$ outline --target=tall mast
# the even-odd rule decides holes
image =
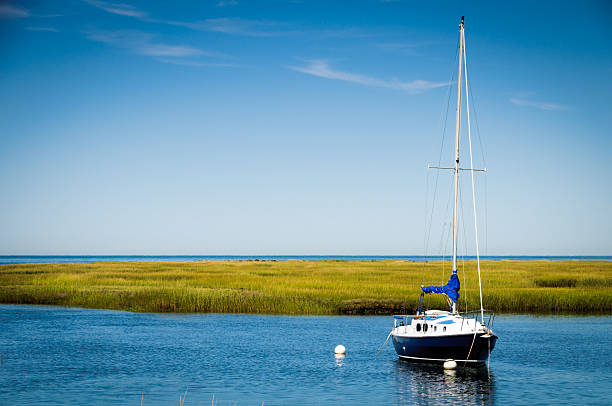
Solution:
[[[457,217],[458,213],[459,174],[459,157],[460,135],[461,112],[462,90],[463,57],[464,39],[463,33],[464,29],[464,18],[462,15],[460,26],[459,72],[458,79],[457,113],[456,116],[456,131],[455,154],[454,179],[454,203],[453,226],[453,260],[452,269],[453,273],[457,273],[457,239],[458,221]]]

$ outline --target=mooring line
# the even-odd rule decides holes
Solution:
[[[380,353],[385,346],[389,339],[392,334],[392,331],[391,331],[388,336],[384,343],[379,350],[377,354],[378,357]]]

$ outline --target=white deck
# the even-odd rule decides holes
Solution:
[[[467,317],[456,314],[452,314],[447,311],[431,310],[420,316],[395,316],[394,323],[394,327],[391,334],[394,336],[407,337],[437,337],[472,334],[487,333],[489,329],[473,317]]]

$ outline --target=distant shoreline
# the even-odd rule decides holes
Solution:
[[[245,260],[207,261],[142,262],[138,261],[124,262],[21,264],[0,265],[0,304],[42,304],[146,312],[201,313],[241,313],[318,315],[415,314],[421,285],[445,285],[450,273],[449,263],[438,261],[421,262],[397,260],[378,261],[308,260]],[[497,312],[545,314],[612,314],[612,261],[485,260],[481,262],[483,279],[484,307]],[[478,308],[478,286],[475,260],[458,263],[461,286],[460,311]],[[425,305],[430,308],[447,309],[442,295],[427,295]]]
[[[414,255],[398,256],[392,255],[270,255],[0,255],[0,265],[15,264],[69,263],[121,262],[185,262],[208,261],[284,261],[293,260],[316,261],[385,261],[390,260],[420,262],[449,260],[450,257]],[[513,261],[612,261],[612,256],[524,256],[500,255],[498,256],[482,256],[481,260],[502,261],[506,260]],[[475,256],[465,256],[463,260],[476,260]]]

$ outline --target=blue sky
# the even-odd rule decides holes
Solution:
[[[420,4],[413,1],[341,1],[237,0],[178,2],[77,0],[0,2],[0,254],[423,254],[426,220],[434,210],[428,253],[448,252],[448,200],[451,174],[427,171],[427,164],[438,162],[450,84],[450,106],[441,163],[451,164],[456,83],[455,60],[460,15],[465,15],[475,166],[487,166],[487,176],[476,175],[482,253],[524,255],[612,255],[612,182],[610,178],[612,111],[612,8],[608,2],[485,2]],[[473,252],[470,188],[462,189],[462,251]],[[463,163],[468,163],[466,143],[462,142]],[[462,185],[469,186],[469,175],[462,174]]]

